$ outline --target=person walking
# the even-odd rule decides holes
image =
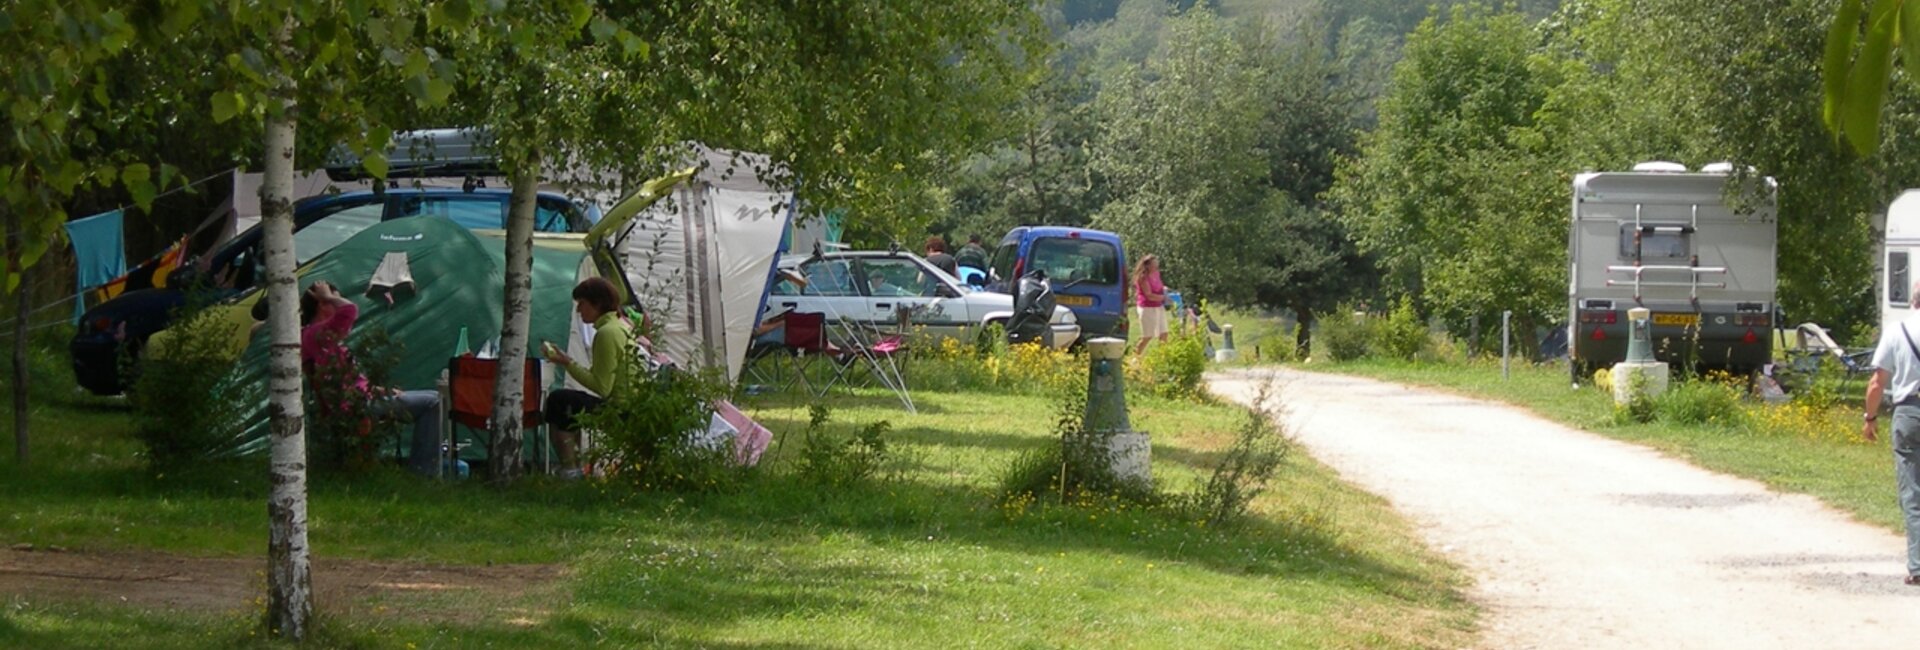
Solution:
[[[1861,435],[1867,441],[1876,441],[1877,422],[1882,404],[1890,401],[1893,418],[1891,435],[1899,502],[1904,516],[1907,544],[1907,573],[1904,584],[1920,587],[1920,343],[1920,311],[1882,333],[1872,357],[1873,376],[1867,385]],[[1916,286],[1910,305],[1920,308],[1920,286]]]
[[[1137,319],[1140,325],[1140,337],[1136,346],[1136,353],[1143,353],[1149,342],[1154,340],[1165,341],[1168,334],[1168,325],[1165,305],[1167,298],[1166,289],[1161,279],[1159,259],[1154,255],[1145,255],[1137,263],[1132,275],[1132,280],[1136,295],[1136,305]]]

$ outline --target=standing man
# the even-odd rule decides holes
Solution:
[[[940,236],[930,236],[925,243],[925,257],[927,261],[951,276],[959,277],[958,265],[955,258],[947,253],[947,244]]]
[[[1893,405],[1892,444],[1900,504],[1905,518],[1908,555],[1906,585],[1920,586],[1920,312],[1882,333],[1872,358],[1874,374],[1867,387],[1861,435],[1867,442],[1876,440],[1876,423],[1884,397],[1891,395]],[[1910,303],[1920,308],[1920,285]]]

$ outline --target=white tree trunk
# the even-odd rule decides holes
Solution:
[[[261,195],[266,291],[270,309],[269,422],[271,437],[270,491],[268,510],[270,529],[267,622],[269,633],[298,641],[306,637],[312,612],[307,519],[306,458],[298,312],[298,292],[293,235],[293,180],[296,126],[295,82],[283,77],[277,89],[279,110],[269,112],[265,129],[264,174]],[[291,41],[292,18],[275,34],[276,45],[285,49]]]
[[[531,304],[532,237],[537,203],[539,155],[535,152],[529,154],[512,176],[512,191],[507,223],[505,285],[498,367],[489,454],[491,479],[499,484],[511,481],[519,475],[521,459],[523,405],[527,388],[524,384],[524,364],[527,354]]]

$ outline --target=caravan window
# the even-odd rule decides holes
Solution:
[[[1691,234],[1678,224],[1642,224],[1639,228],[1632,223],[1621,223],[1619,233],[1619,252],[1621,260],[1686,260],[1692,255]]]
[[[1910,292],[1912,287],[1909,271],[1909,253],[1905,251],[1893,252],[1889,251],[1886,262],[1886,292],[1888,304],[1892,306],[1903,307],[1909,306],[1911,296]]]

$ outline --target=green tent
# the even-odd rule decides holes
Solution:
[[[433,389],[455,351],[463,329],[476,349],[499,336],[504,291],[505,239],[502,231],[470,231],[447,219],[416,217],[383,222],[368,228],[317,259],[299,273],[301,289],[321,281],[330,282],[359,307],[360,315],[348,342],[382,330],[400,349],[399,362],[391,370],[390,387],[409,390]],[[528,349],[536,356],[542,342],[552,342],[577,358],[587,356],[570,291],[581,279],[597,275],[582,234],[536,234],[532,278],[533,306]],[[257,386],[265,386],[268,348],[264,328],[247,343],[240,362]],[[266,410],[264,402],[249,421],[256,424],[230,450],[242,454],[264,450],[266,443]],[[388,288],[375,283],[376,273],[389,283],[411,276],[411,282]],[[234,309],[249,309],[258,292],[235,304]],[[562,379],[550,367],[547,377],[549,386]]]

